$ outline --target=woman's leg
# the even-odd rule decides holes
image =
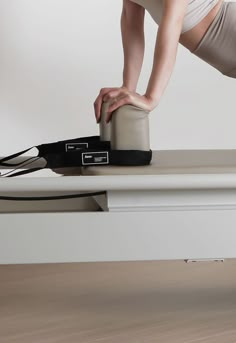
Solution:
[[[229,77],[236,78],[236,2],[224,2],[220,10],[196,49],[192,53],[197,56],[212,66],[223,74]]]

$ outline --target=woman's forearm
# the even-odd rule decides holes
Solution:
[[[180,27],[174,23],[170,24],[165,21],[159,26],[157,36],[154,57],[153,66],[146,92],[146,95],[156,100],[158,104],[166,88],[169,81],[174,68],[177,53],[180,31]]]
[[[143,26],[144,16],[144,11],[140,9],[131,13],[127,13],[123,10],[121,18],[121,28],[124,57],[123,80],[123,86],[127,88],[131,91],[136,91],[137,85],[139,78],[143,62],[145,46],[144,30]]]

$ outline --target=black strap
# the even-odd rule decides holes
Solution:
[[[14,163],[8,164],[10,163],[5,163],[3,162],[8,161],[17,157],[18,157],[23,154],[34,148],[35,147],[31,147],[27,149],[13,154],[1,159],[0,160],[0,166],[17,166],[21,164],[23,162],[19,163]]]
[[[78,151],[65,153],[55,154],[49,154],[44,156],[47,162],[46,168],[52,168],[52,169],[64,167],[95,166],[109,165],[132,166],[139,166],[146,165],[150,164],[152,157],[152,151],[128,150],[103,150],[87,149]]]
[[[88,137],[84,137],[73,139],[55,142],[56,143],[49,143],[36,146],[39,151],[39,155],[38,156],[42,157],[46,154],[60,153],[69,152],[73,152],[78,150],[93,149],[110,149],[110,142],[108,141],[100,141],[100,136],[90,136]]]
[[[0,173],[0,176],[3,177],[11,177],[7,175],[11,174],[9,175],[15,175],[14,171],[15,172],[18,169],[24,169],[26,168],[30,170],[28,167],[30,165],[43,158],[39,157],[32,157],[22,163],[20,164],[22,165],[18,166],[14,169],[7,172],[3,174]],[[39,169],[43,169],[45,166],[44,164],[44,166],[39,168]],[[28,173],[26,172],[22,173],[24,174]],[[45,159],[44,162],[46,162]],[[29,162],[30,161],[32,162]]]
[[[33,168],[25,170],[24,170],[17,172],[14,173],[7,176],[5,177],[13,177],[22,175],[31,173],[37,171],[44,169],[44,167],[40,167],[36,168]]]
[[[43,167],[33,168],[16,172],[14,170],[1,176],[11,177],[18,176],[34,172],[46,168],[56,169],[56,168],[96,166],[108,165],[129,166],[141,166],[150,164],[152,157],[152,151],[130,150],[110,150],[110,141],[100,141],[100,136],[91,136],[72,139],[39,145],[30,148],[6,157],[0,160],[0,166],[9,167],[16,166],[22,169],[31,163],[24,164],[31,159],[36,159],[44,158],[47,164]],[[21,155],[35,147],[39,150],[37,157],[32,157],[18,163],[5,163],[8,161]]]
[[[16,172],[5,177],[13,177],[28,174],[46,168],[54,169],[59,168],[77,167],[102,166],[106,165],[129,166],[140,166],[149,165],[151,161],[152,157],[152,151],[128,150],[112,150],[108,151],[94,150],[88,150],[81,151],[77,151],[68,153],[60,154],[49,154],[43,157],[46,159],[47,163],[45,167],[33,168]]]
[[[9,167],[15,166],[19,166],[27,161],[27,159],[21,162],[15,163],[6,163],[6,161],[9,161],[15,158],[20,156],[34,148],[37,148],[39,152],[37,156],[43,157],[47,154],[60,153],[79,150],[83,149],[110,149],[110,141],[100,141],[100,136],[89,136],[87,137],[83,137],[72,139],[65,140],[51,143],[42,144],[37,146],[33,146],[29,148],[0,159],[0,166]]]

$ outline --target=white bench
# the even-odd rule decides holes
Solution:
[[[115,167],[109,166],[81,168],[81,176],[76,176],[76,170],[68,170],[67,177],[52,173],[48,175],[38,174],[13,178],[0,178],[0,195],[35,195],[68,194],[92,191],[106,191],[106,195],[100,196],[92,200],[74,199],[70,204],[60,201],[51,202],[23,203],[1,201],[0,226],[0,263],[40,263],[102,261],[160,260],[181,259],[197,259],[236,258],[236,150],[175,150],[171,151],[154,151],[152,165],[143,167]]]

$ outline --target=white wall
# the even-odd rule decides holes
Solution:
[[[122,78],[123,57],[119,24],[121,8],[121,0],[0,0],[0,112],[1,116],[0,157],[35,144],[98,133],[93,111],[93,103],[101,86],[121,86]],[[151,115],[151,149],[179,149],[236,148],[235,123],[235,80],[225,77],[180,46],[176,66],[172,78],[159,106]],[[156,31],[156,27],[147,14],[146,29],[146,51],[145,62],[139,85],[139,92],[144,92],[151,68]],[[31,248],[38,245],[37,237],[25,231],[20,230],[17,243],[18,248],[31,254]],[[42,240],[47,236],[46,247],[55,246],[55,235],[58,242],[62,242],[62,232],[53,226],[50,235],[38,234]],[[8,240],[15,242],[15,234],[9,230],[8,224],[2,225],[1,244],[7,246]],[[12,261],[18,259],[12,249]],[[4,260],[0,253],[0,261]],[[32,223],[35,228],[35,218]],[[107,241],[105,235],[102,241]]]
[[[106,86],[120,86],[122,78],[123,57],[119,24],[122,0],[85,0],[0,0],[0,106],[1,120],[0,157],[33,144],[39,144],[43,142],[94,134],[98,132],[93,111],[93,102],[100,88]],[[151,144],[153,149],[179,149],[236,148],[235,125],[235,80],[225,77],[180,46],[176,66],[172,78],[159,106],[151,115]],[[146,27],[146,55],[138,91],[144,93],[151,68],[156,31],[156,26],[147,14]]]

